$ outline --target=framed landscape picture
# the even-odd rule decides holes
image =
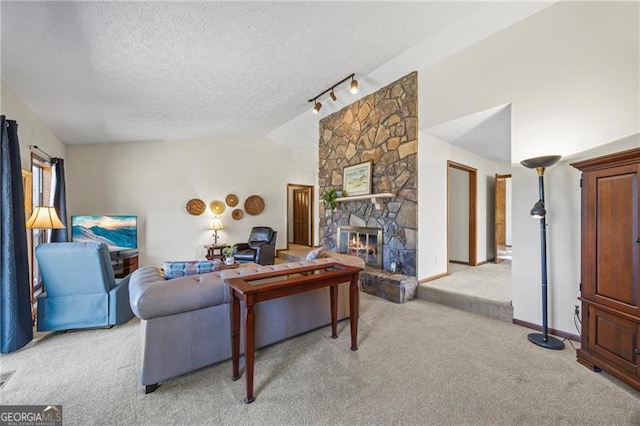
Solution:
[[[343,189],[348,196],[364,195],[372,193],[371,192],[372,161],[366,162],[351,166],[345,167],[343,171]]]

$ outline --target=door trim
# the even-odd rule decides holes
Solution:
[[[477,180],[477,169],[449,160],[447,162],[447,271],[449,272],[449,221],[448,217],[450,185],[449,178],[449,168],[452,168],[463,171],[468,173],[469,179],[469,264],[471,266],[477,266]]]

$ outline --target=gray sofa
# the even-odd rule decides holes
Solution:
[[[364,268],[364,260],[353,256],[332,253],[326,258],[264,266],[253,264],[236,269],[226,270],[166,280],[160,267],[142,267],[132,274],[129,287],[131,308],[136,316],[141,319],[142,347],[142,361],[140,379],[146,393],[152,392],[164,381],[218,362],[231,358],[230,323],[230,291],[223,279],[239,276],[245,276],[276,270],[284,270],[301,266],[328,263],[334,261]],[[316,290],[260,303],[255,306],[257,348],[330,324],[329,288]],[[338,302],[338,320],[348,318],[348,283],[340,284]]]

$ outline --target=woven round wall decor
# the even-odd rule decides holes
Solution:
[[[192,199],[187,202],[186,207],[187,212],[192,215],[200,215],[204,213],[206,209],[206,205],[204,201],[200,199]]]
[[[215,200],[210,203],[210,208],[212,212],[216,215],[220,215],[221,214],[225,211],[226,207],[224,203],[219,200]]]
[[[228,194],[225,200],[227,205],[230,207],[235,207],[238,203],[238,197],[234,194]]]
[[[238,220],[242,219],[244,213],[243,212],[241,209],[237,208],[232,211],[232,217],[234,220]]]
[[[248,197],[244,204],[245,211],[251,215],[259,215],[264,209],[265,205],[264,201],[261,196],[255,195],[251,195],[253,196]]]

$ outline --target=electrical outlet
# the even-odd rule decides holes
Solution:
[[[574,314],[576,315],[580,315],[580,307],[579,305],[575,305],[574,310]]]

